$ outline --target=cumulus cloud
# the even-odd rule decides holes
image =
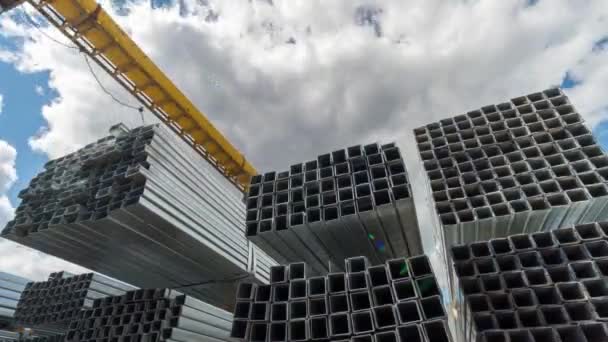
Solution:
[[[3,104],[3,96],[4,95],[0,94],[0,114],[2,114],[4,102]]]
[[[17,175],[15,166],[15,162],[17,154],[17,152],[13,146],[9,145],[6,141],[0,140],[0,195],[4,194],[13,184],[17,179]]]
[[[586,6],[578,6],[568,1],[540,1],[531,6],[524,0],[467,2],[415,1],[408,3],[373,1],[339,1],[328,4],[317,1],[255,1],[246,6],[240,1],[182,1],[182,7],[153,8],[146,2],[136,2],[121,8],[107,7],[126,30],[234,143],[262,170],[277,168],[326,150],[365,141],[403,139],[411,128],[436,119],[559,84],[568,70],[574,73],[594,54],[593,48],[608,32],[601,19],[608,11],[603,1],[589,1]],[[28,30],[8,18],[1,22],[6,36],[26,37],[16,65],[23,71],[50,71],[50,85],[61,95],[41,111],[48,125],[30,141],[33,149],[57,157],[105,134],[107,126],[122,120],[132,125],[142,123],[136,112],[116,104],[101,91],[88,71],[82,56],[51,41],[35,30]],[[592,125],[605,117],[601,109],[605,101],[596,85],[608,77],[594,70],[594,83],[582,82],[571,95]],[[130,96],[117,87],[111,79],[98,70],[102,83],[120,98],[129,100]],[[598,57],[593,67],[606,70],[604,55]],[[47,34],[63,39],[53,28],[46,28]]]
[[[608,13],[604,0],[588,0],[584,6],[568,0],[542,1],[509,0],[501,1],[466,1],[416,0],[407,2],[363,0],[323,1],[292,1],[184,0],[179,5],[153,9],[147,1],[128,2],[120,8],[113,8],[109,1],[102,2],[131,36],[261,171],[285,168],[292,163],[315,157],[318,153],[358,143],[397,140],[411,159],[416,158],[409,135],[412,128],[445,117],[560,84],[567,72],[578,80],[576,87],[567,91],[574,103],[592,126],[607,118],[608,101],[602,92],[608,83],[608,55],[596,45],[608,35],[605,19]],[[0,19],[0,36],[25,40],[19,51],[3,52],[23,72],[49,71],[49,86],[60,95],[41,110],[47,125],[29,141],[32,148],[55,158],[106,134],[107,128],[119,120],[133,126],[142,122],[137,112],[116,104],[100,90],[79,53],[55,43],[40,33],[10,18]],[[100,71],[95,69],[102,83],[117,97],[129,102],[131,97]],[[43,28],[47,35],[62,39],[54,28]],[[420,172],[410,160],[409,166],[413,176]],[[430,212],[421,210],[421,219],[430,219]]]
[[[16,150],[6,142],[0,139],[0,227],[3,227],[13,217],[14,209],[6,194],[8,190],[17,179],[17,175],[15,167],[15,161],[17,154]]]
[[[77,274],[91,272],[86,269],[70,263],[58,258],[51,256],[45,254],[5,239],[0,239],[0,270],[24,277],[31,280],[39,281],[46,280],[51,272],[60,271],[67,271]]]
[[[7,224],[6,223],[12,219],[14,214],[14,209],[11,203],[6,195],[2,195],[1,197],[0,195],[0,226],[3,227]]]

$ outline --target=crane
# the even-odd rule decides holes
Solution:
[[[258,173],[253,166],[188,98],[136,44],[95,0],[0,0],[0,13],[19,6],[26,2],[31,5],[54,26],[58,29],[83,53],[93,60],[147,109],[184,140],[223,175],[242,191],[247,189],[251,176]]]

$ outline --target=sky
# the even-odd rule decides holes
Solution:
[[[561,86],[603,144],[608,146],[608,39],[608,4],[603,0],[503,0],[452,1],[434,0],[395,1],[351,0],[324,1],[316,0],[164,0],[148,1],[117,0],[101,2],[122,27],[260,171],[285,169],[293,163],[307,160],[325,152],[355,144],[396,141],[406,154],[411,174],[417,174],[411,130],[426,123],[555,86]],[[27,6],[0,15],[0,228],[8,221],[19,202],[17,194],[50,158],[57,158],[105,135],[110,126],[121,121],[132,127],[143,123],[138,112],[115,103],[97,84],[82,55],[66,46],[70,43]],[[50,272],[65,269],[79,272],[79,267],[0,239],[0,269],[33,279],[44,279]],[[93,68],[102,85],[122,101],[135,105],[134,101],[97,67]],[[144,114],[144,123],[155,121],[149,113]],[[24,16],[28,15],[38,24],[34,27]],[[423,219],[429,212],[419,211]]]

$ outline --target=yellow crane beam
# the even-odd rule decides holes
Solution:
[[[245,191],[252,176],[258,173],[253,166],[214,126],[207,118],[150,59],[95,0],[25,0],[34,7],[53,25],[58,29],[84,53],[106,71],[144,106],[171,128],[240,189]],[[0,0],[0,7],[6,10],[19,5],[24,0]]]

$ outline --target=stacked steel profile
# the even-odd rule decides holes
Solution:
[[[177,342],[212,341],[230,341],[229,337],[232,319],[232,315],[227,312],[173,290],[167,289],[142,289],[128,292],[124,295],[95,300],[91,308],[80,312],[78,318],[72,322],[66,335],[65,342],[129,341],[153,342],[162,341]]]
[[[18,276],[3,272],[0,272],[0,329],[9,330],[13,328],[16,308],[21,294],[29,280]]]
[[[90,273],[75,276],[68,273],[60,272],[51,274],[47,282],[31,282],[27,284],[22,292],[15,311],[15,322],[21,326],[32,328],[35,334],[52,332],[61,333],[66,331],[71,321],[78,316],[83,309],[91,308],[95,299],[119,295],[135,288],[130,286],[97,274]]]
[[[436,267],[444,269],[451,263],[449,249],[452,245],[522,233],[544,231],[574,224],[608,219],[608,186],[608,158],[566,96],[556,88],[512,99],[508,102],[492,105],[415,129],[419,152],[427,173],[435,209],[439,221],[434,228],[434,239],[441,242],[441,263]]]
[[[443,227],[437,237],[448,244],[469,242],[514,234],[549,230],[577,223],[598,221],[608,217],[608,211],[603,210],[608,202],[608,158],[600,147],[567,97],[557,88],[516,98],[502,104],[486,106],[478,110],[430,124],[415,130],[419,150],[428,176],[437,214]]]
[[[451,247],[454,262],[452,270],[458,278],[459,296],[464,305],[459,308],[458,328],[455,333],[459,341],[522,341],[526,342],[543,341],[551,342],[558,341],[595,342],[608,341],[608,328],[605,323],[608,317],[608,222],[583,224],[556,230],[531,234],[521,234]]]
[[[236,283],[230,281],[250,277],[264,283],[269,280],[269,268],[275,262],[243,236],[245,208],[235,188],[185,143],[165,128],[154,125],[128,130],[119,124],[111,130],[111,135],[64,157],[48,162],[42,172],[32,179],[29,186],[20,193],[21,203],[17,209],[15,219],[8,224],[1,236],[140,287],[173,288],[188,285],[183,291],[215,305],[231,306]]]
[[[50,333],[51,335],[47,336],[30,336],[31,331],[17,332],[17,330],[22,330],[15,321],[15,311],[22,293],[26,287],[30,280],[17,276],[8,273],[0,272],[0,342],[26,341],[35,342],[63,342],[63,335],[52,335],[52,333],[43,330],[38,332],[45,334]]]
[[[9,342],[18,341],[20,337],[20,334],[17,332],[6,330],[0,330],[0,342]]]
[[[328,261],[332,261],[335,267],[341,268],[345,258],[360,255],[368,257],[373,263],[380,263],[395,257],[422,254],[422,249],[413,202],[405,166],[399,149],[393,144],[379,145],[375,143],[363,146],[358,145],[321,155],[317,159],[293,165],[286,172],[270,172],[252,177],[247,199],[247,237],[280,262],[285,263],[301,260],[307,262],[313,273],[322,274],[329,272]]]
[[[451,336],[446,324],[439,288],[426,255],[417,257],[392,259],[383,264],[370,266],[366,257],[348,258],[345,263],[346,272],[332,273],[325,276],[306,277],[306,263],[293,263],[288,266],[276,266],[271,269],[271,285],[259,285],[248,283],[241,283],[238,289],[231,336],[242,341],[259,342],[312,341],[393,342],[401,341],[422,342],[451,342]]]

